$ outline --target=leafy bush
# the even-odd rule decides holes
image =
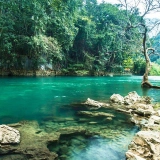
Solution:
[[[120,65],[115,65],[110,67],[113,69],[111,69],[113,73],[122,73],[123,71],[123,67]]]
[[[152,63],[152,67],[150,71],[150,75],[153,76],[159,76],[160,74],[160,65],[155,63]]]
[[[74,71],[76,72],[76,75],[81,76],[88,75],[89,73],[89,71],[83,70]]]
[[[143,75],[145,73],[145,69],[146,63],[144,59],[140,57],[138,58],[134,61],[133,69],[133,73],[134,73],[138,75]]]
[[[79,69],[83,69],[84,67],[84,65],[82,64],[75,64],[71,66],[74,68]]]
[[[127,57],[124,61],[123,59],[123,66],[126,68],[131,68],[129,69],[133,68],[134,63],[132,58],[131,57]]]
[[[63,75],[68,75],[69,71],[66,69],[62,69],[61,71]]]

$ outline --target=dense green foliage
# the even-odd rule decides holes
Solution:
[[[160,46],[159,48],[160,44],[160,33],[158,34],[154,37],[152,37],[152,40],[151,38],[153,45],[153,46],[155,50],[155,53],[157,54],[151,55],[151,61],[154,62],[155,62],[160,65]]]
[[[156,64],[157,63],[152,63],[152,67],[150,73],[151,76],[160,76],[160,65]]]
[[[139,15],[138,11],[134,13],[127,12],[116,6],[104,3],[98,5],[96,0],[48,0],[0,0],[0,65],[1,69],[23,69],[36,70],[43,65],[57,71],[60,71],[64,74],[96,74],[94,73],[103,74],[106,72],[123,72],[126,67],[138,74],[142,74],[143,67],[141,67],[141,60],[137,59],[137,55],[141,53],[141,36],[137,28],[128,29],[128,24],[127,17],[130,13],[130,21],[133,23],[140,21]]]
[[[137,57],[137,58],[134,62],[133,71],[134,73],[139,75],[143,75],[145,71],[146,62],[145,61],[142,57]]]

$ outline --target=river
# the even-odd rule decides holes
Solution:
[[[38,121],[41,127],[45,128],[46,124],[54,121],[51,121],[51,117],[66,118],[76,118],[76,111],[73,106],[76,104],[83,102],[88,98],[104,102],[107,102],[110,96],[115,93],[120,94],[124,96],[128,94],[128,92],[135,91],[141,96],[150,96],[156,102],[160,101],[160,90],[152,89],[142,89],[140,85],[142,78],[141,76],[115,76],[111,77],[1,77],[0,80],[0,124],[4,124],[15,123],[20,121],[29,120],[33,120]],[[122,114],[118,113],[113,113],[117,116],[112,122],[108,123],[102,123],[97,125],[97,127],[107,127],[106,131],[113,136],[108,138],[97,137],[93,137],[86,140],[87,145],[85,150],[80,150],[75,153],[77,154],[68,155],[69,159],[79,160],[83,159],[90,160],[88,159],[97,160],[121,160],[125,159],[125,152],[129,143],[135,132],[137,132],[137,128],[132,124],[130,122],[126,123],[130,117],[126,117]],[[149,77],[150,81],[155,85],[160,85],[160,77]],[[58,125],[63,127],[73,125],[73,123],[64,123],[64,121],[61,125],[59,121]],[[126,132],[123,134],[117,135],[119,130],[121,133]],[[74,122],[74,125],[81,125],[77,122]],[[51,145],[49,150],[52,150]]]

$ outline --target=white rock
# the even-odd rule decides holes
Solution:
[[[129,151],[127,152],[126,153],[127,160],[147,160]]]
[[[113,94],[110,98],[111,102],[116,103],[123,104],[124,100],[124,98],[119,94]]]
[[[144,160],[144,159],[159,160],[160,150],[160,132],[158,131],[139,131],[133,139],[130,145],[129,144],[129,149],[126,153],[127,160]],[[153,157],[155,158],[150,158]]]
[[[160,124],[160,117],[155,115],[152,115],[149,119],[149,124]]]
[[[158,110],[155,114],[158,116],[160,116],[160,110]]]
[[[19,143],[20,141],[20,135],[19,131],[6,125],[0,125],[0,143],[3,144],[4,144]]]
[[[89,107],[92,109],[98,109],[102,107],[108,107],[109,105],[105,103],[102,103],[98,101],[96,101],[92,99],[88,98],[86,102],[82,104],[88,105],[93,107]]]
[[[138,92],[132,91],[134,92],[129,92],[127,96],[124,97],[124,103],[128,105],[131,104],[132,104],[139,100],[140,98],[140,96],[136,93]]]

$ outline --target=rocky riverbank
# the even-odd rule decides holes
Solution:
[[[104,103],[92,100],[93,99],[88,98],[87,101],[81,104],[82,108],[87,108],[87,112],[85,109],[83,110],[77,111],[77,118],[64,118],[48,117],[47,121],[40,124],[34,121],[25,121],[14,124],[6,125],[0,125],[0,151],[1,159],[4,160],[12,159],[15,160],[57,160],[67,160],[69,156],[74,155],[76,156],[81,155],[81,150],[85,150],[87,143],[87,139],[96,135],[102,137],[106,138],[110,138],[116,141],[120,137],[126,137],[129,132],[123,129],[123,125],[131,125],[130,122],[125,123],[125,119],[123,123],[114,119],[116,118],[114,114],[105,112],[103,112],[103,109],[113,109],[121,114],[122,111],[126,116],[123,118],[130,117],[131,117],[131,121],[138,126],[140,130],[135,136],[130,144],[126,153],[126,158],[129,160],[137,159],[135,160],[156,160],[160,159],[160,110],[154,110],[151,101],[150,97],[141,97],[135,92],[131,92],[126,96],[124,97],[118,94],[113,94],[110,98],[109,103]],[[120,156],[120,154],[118,150],[114,152]],[[90,158],[84,157],[88,160]],[[74,104],[73,107],[77,107]],[[129,118],[126,119],[128,122]]]
[[[8,70],[0,69],[0,76],[28,76],[26,77],[39,76],[37,77],[42,76],[46,77],[49,76],[107,76],[111,77],[116,76],[122,76],[120,75],[126,76],[130,76],[133,74],[131,73],[112,73],[98,72],[90,73],[90,71],[85,70],[81,70],[73,72],[67,72],[67,73],[62,70],[63,71],[47,70],[41,70],[43,69],[35,70],[18,70],[12,69]]]
[[[0,76],[25,76],[29,77],[36,76],[46,76],[44,77],[50,76],[54,76],[56,75],[54,71],[50,70],[14,70],[10,69],[12,70],[0,70]]]
[[[89,99],[84,103],[86,104],[93,107],[93,106],[97,107],[110,107],[114,108],[119,111],[131,115],[131,121],[137,125],[140,129],[140,131],[136,134],[128,148],[128,152],[127,150],[126,155],[127,160],[159,160],[160,158],[160,110],[156,109],[155,111],[154,108],[154,104],[151,103],[151,99],[148,97],[141,97],[135,92],[131,92],[126,96],[124,97],[118,94],[113,94],[110,98],[110,103],[108,104],[99,103],[96,101]]]

